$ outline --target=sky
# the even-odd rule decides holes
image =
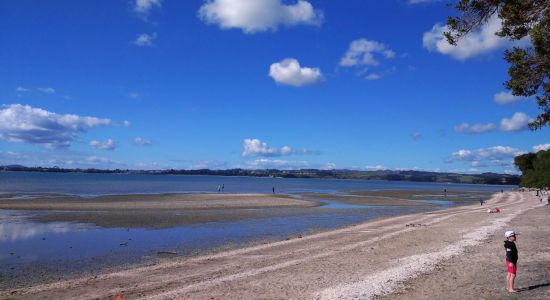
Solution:
[[[508,66],[503,57],[504,49],[529,46],[529,40],[511,42],[493,35],[501,25],[497,16],[454,46],[450,46],[443,37],[447,16],[456,14],[446,1],[414,0],[307,0],[144,0],[54,1],[3,0],[0,6],[0,165],[16,164],[45,167],[131,169],[223,169],[238,168],[394,170],[415,170],[469,173],[518,173],[512,162],[516,155],[550,148],[550,128],[530,132],[526,124],[540,113],[534,98],[513,97],[504,87]]]

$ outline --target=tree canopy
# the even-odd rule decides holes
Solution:
[[[520,184],[523,187],[535,187],[537,188],[550,187],[550,149],[548,150],[542,150],[536,153],[527,153],[515,157],[514,164],[519,168],[522,173]]]
[[[533,130],[539,129],[550,124],[550,1],[546,0],[459,0],[455,7],[459,14],[457,17],[448,17],[447,24],[450,31],[443,33],[450,44],[456,45],[460,38],[484,24],[496,13],[502,22],[502,29],[494,34],[513,40],[519,40],[527,36],[530,38],[531,44],[525,48],[515,47],[511,50],[506,50],[504,55],[506,60],[510,65],[508,70],[509,78],[504,84],[511,91],[513,95],[527,97],[534,96],[541,112],[534,121],[529,123],[529,127]]]

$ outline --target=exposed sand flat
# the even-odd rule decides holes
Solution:
[[[520,254],[517,287],[531,288],[509,298],[518,299],[548,299],[550,295],[548,272],[550,267],[549,208],[542,205],[531,193],[507,192],[495,195],[483,208],[478,205],[466,206],[440,211],[388,218],[296,239],[187,259],[176,259],[150,266],[135,268],[130,270],[41,285],[0,293],[0,298],[17,299],[113,299],[117,293],[123,293],[126,299],[343,299],[370,299],[383,296],[388,299],[500,299],[508,296],[504,289],[505,269],[503,263],[502,232],[510,227],[522,233],[517,241]],[[502,213],[488,214],[485,209],[497,206],[502,209]]]
[[[412,201],[409,199],[400,198],[396,198],[388,196],[384,197],[383,195],[370,197],[371,196],[358,196],[336,195],[317,193],[302,193],[301,195],[309,198],[318,199],[323,199],[336,200],[348,204],[371,205],[398,206],[425,206],[426,204],[418,202]]]
[[[189,209],[212,209],[235,208],[252,208],[314,206],[319,205],[314,202],[296,199],[283,195],[259,194],[229,194],[217,193],[215,194],[170,194],[148,195],[115,195],[92,197],[87,197],[56,195],[38,196],[28,199],[24,199],[12,198],[8,195],[0,196],[0,209],[21,209],[44,210],[67,210],[90,211],[96,210],[107,211],[130,210],[166,210]]]

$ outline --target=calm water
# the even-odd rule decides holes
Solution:
[[[261,217],[239,221],[203,223],[162,229],[118,228],[102,228],[89,224],[62,222],[41,223],[33,221],[33,216],[52,212],[0,210],[0,289],[26,284],[42,280],[38,273],[43,272],[47,278],[63,277],[84,272],[96,272],[104,268],[116,268],[124,264],[142,262],[157,259],[160,252],[172,252],[179,256],[185,256],[220,247],[230,248],[263,241],[281,240],[316,231],[336,228],[359,223],[379,217],[418,212],[428,208],[351,205],[332,200],[322,200],[326,203],[321,207],[293,209],[261,209]],[[15,172],[11,173],[0,173],[0,193],[16,193],[22,197],[44,192],[85,195],[189,192],[215,192],[219,184],[224,184],[226,192],[252,192],[269,193],[274,186],[277,193],[318,192],[341,194],[354,190],[401,190],[405,189],[432,190],[427,196],[439,195],[442,190],[477,191],[474,202],[490,193],[514,188],[510,186],[473,185],[370,181],[233,177],[106,174],[68,174]],[[428,209],[441,209],[454,206],[455,202],[426,200],[418,197],[419,201],[438,205]]]
[[[107,174],[60,173],[4,172],[0,172],[0,193],[47,193],[45,192],[84,195],[163,193],[216,192],[218,185],[224,184],[224,191],[230,193],[248,192],[253,193],[271,193],[273,186],[280,193],[291,193],[312,191],[333,193],[341,191],[362,190],[391,190],[416,189],[440,191],[444,189],[450,190],[495,192],[512,188],[511,186],[458,184],[424,183],[388,181],[371,181],[324,179],[297,179],[241,177],[203,176],[155,175]]]

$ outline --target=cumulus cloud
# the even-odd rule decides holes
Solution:
[[[60,148],[67,147],[78,138],[78,133],[84,133],[91,128],[104,125],[109,125],[113,122],[109,119],[102,119],[94,117],[86,117],[70,114],[61,115],[38,108],[34,108],[27,105],[13,104],[8,106],[4,106],[0,111],[0,139],[6,140],[12,142],[23,142],[35,144],[41,144],[48,148]]]
[[[162,4],[162,0],[135,0],[134,10],[138,13],[140,14],[144,14],[145,15],[149,13],[152,8],[156,6],[160,8]]]
[[[106,141],[101,141],[93,140],[89,143],[91,147],[95,149],[110,150],[114,150],[117,146],[115,141],[111,139],[107,139]]]
[[[496,130],[496,126],[495,125],[491,123],[483,124],[477,124],[471,125],[467,123],[463,123],[454,127],[455,132],[460,133],[462,133],[475,134],[488,132]]]
[[[494,102],[498,103],[499,104],[508,104],[517,102],[526,99],[523,97],[511,95],[513,94],[510,92],[500,92],[494,95]]]
[[[140,46],[153,46],[153,44],[157,37],[157,33],[155,32],[156,33],[148,34],[144,33],[139,35],[134,42],[135,45]],[[140,95],[136,93],[131,93],[128,95],[132,98],[136,98]],[[137,95],[134,97],[132,96]]]
[[[541,151],[549,150],[550,148],[550,143],[545,143],[547,144],[541,144],[533,146],[533,150],[535,153]]]
[[[460,60],[465,60],[469,58],[487,53],[500,48],[508,47],[514,45],[524,44],[526,40],[518,42],[511,42],[494,34],[501,29],[501,21],[496,14],[486,23],[480,29],[465,36],[459,40],[456,46],[450,45],[442,34],[450,29],[445,25],[435,24],[431,30],[423,34],[423,46],[430,51],[435,51],[445,55],[449,55],[454,58]]]
[[[292,149],[288,146],[283,146],[281,149],[268,147],[267,143],[263,142],[258,139],[245,139],[243,142],[244,149],[242,153],[242,157],[259,156],[280,156],[289,155],[292,153]]]
[[[37,88],[37,91],[42,92],[40,93],[51,94],[55,93],[55,89],[50,87],[41,87]]]
[[[152,142],[149,140],[145,139],[141,137],[135,137],[133,141],[135,145],[146,146],[152,145]]]
[[[532,119],[524,113],[520,112],[516,112],[510,119],[505,118],[501,120],[501,122],[500,127],[502,131],[518,131],[527,130],[528,128],[528,123],[532,121]]]
[[[374,66],[379,65],[379,59],[382,58],[387,59],[395,57],[395,52],[387,47],[385,44],[363,38],[351,42],[349,48],[345,54],[341,59],[339,65],[345,67],[359,66],[361,65]]]
[[[466,161],[471,163],[472,167],[502,166],[507,167],[513,167],[513,158],[518,155],[525,153],[526,152],[516,148],[504,146],[493,146],[495,147],[483,148],[474,150],[466,149],[462,149],[452,153],[451,156],[451,161]]]
[[[319,68],[315,68],[301,67],[299,62],[295,59],[291,58],[286,58],[279,62],[273,63],[270,67],[269,74],[277,83],[289,85],[297,87],[314,84],[322,81],[323,77]]]
[[[274,148],[270,147],[264,142],[258,139],[245,139],[243,142],[243,148],[242,157],[262,156],[267,157],[285,156],[295,154],[312,154],[315,153],[306,149],[294,149],[286,145],[280,148]]]
[[[237,28],[242,30],[246,33],[253,33],[271,30],[274,31],[281,25],[290,26],[301,24],[312,25],[320,25],[323,19],[323,14],[320,10],[315,10],[311,4],[307,1],[299,0],[294,4],[290,5],[283,4],[281,0],[210,0],[200,7],[198,14],[200,19],[209,24],[217,24],[220,28],[225,29]]]
[[[123,122],[123,126],[127,128],[131,126],[131,124],[128,120],[124,120]]]

